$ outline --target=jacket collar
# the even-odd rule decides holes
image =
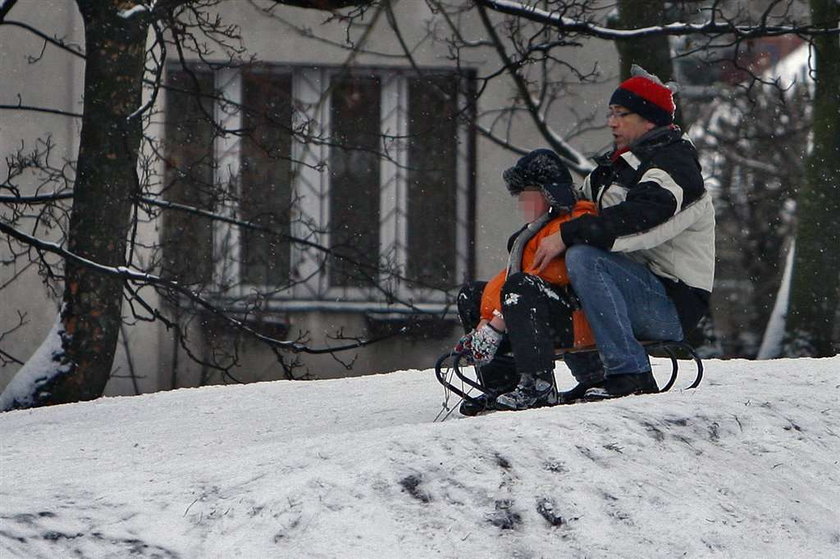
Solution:
[[[684,137],[680,128],[674,125],[655,128],[637,139],[625,150],[612,149],[593,158],[598,165],[609,165],[621,158],[632,167],[637,168],[641,161],[647,159],[653,152],[666,145],[679,141]]]
[[[664,146],[681,140],[683,135],[681,129],[674,125],[670,125],[653,129],[634,141],[630,146],[630,151],[641,159],[645,159],[650,153]]]

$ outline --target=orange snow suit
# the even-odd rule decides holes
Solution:
[[[521,271],[541,278],[555,286],[565,286],[569,284],[568,276],[564,258],[560,257],[553,259],[541,273],[537,273],[533,265],[535,254],[541,240],[546,237],[559,231],[561,224],[585,214],[596,214],[596,207],[594,203],[587,201],[577,201],[571,213],[558,216],[547,223],[526,243],[522,256]],[[492,319],[494,311],[502,312],[501,295],[502,288],[507,278],[508,269],[506,267],[490,280],[483,290],[481,304],[481,318],[488,320]],[[574,348],[594,345],[594,337],[582,310],[573,310]]]

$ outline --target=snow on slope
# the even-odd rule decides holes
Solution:
[[[696,390],[537,410],[433,422],[444,396],[431,371],[412,371],[340,380],[270,383],[185,390],[0,414],[0,558],[108,557],[253,558],[274,557],[836,557],[840,551],[840,430],[838,412],[839,357],[819,360],[708,361],[706,381]],[[568,377],[560,364],[559,379]]]

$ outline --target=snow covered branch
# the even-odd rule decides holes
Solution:
[[[54,193],[29,196],[0,196],[0,204],[16,205],[21,204],[39,204],[74,198],[72,192]]]
[[[332,11],[344,8],[361,6],[365,6],[371,4],[373,0],[272,0],[274,4],[326,11]]]
[[[607,40],[623,40],[657,36],[710,35],[732,35],[739,39],[794,34],[811,36],[840,34],[840,27],[821,27],[813,25],[769,25],[765,23],[754,25],[741,25],[731,21],[711,19],[701,23],[686,23],[678,22],[664,25],[647,27],[636,29],[615,29],[568,17],[521,2],[509,0],[477,0],[477,4],[497,12],[518,17],[549,26],[555,30],[567,33],[575,33]]]
[[[118,16],[124,19],[130,19],[141,14],[151,14],[155,7],[156,2],[153,1],[149,4],[139,3],[129,8],[122,9],[118,12]]]
[[[367,269],[371,281],[382,294],[393,303],[420,314],[428,312],[419,308],[413,303],[380,286],[375,278],[383,273],[394,280],[411,284],[426,289],[439,289],[438,287],[416,279],[410,278],[393,269],[359,262],[330,248],[306,238],[288,234],[255,222],[240,219],[201,208],[147,196],[140,196],[137,201],[142,204],[176,212],[194,215],[211,221],[228,224],[243,229],[270,235],[321,254],[326,258],[345,261],[362,269]],[[0,203],[9,206],[22,206],[46,204],[74,198],[72,193],[65,190],[29,196],[15,195],[0,196]],[[27,245],[34,245],[28,241],[31,237],[17,238]],[[49,253],[60,254],[54,250],[46,249]],[[53,248],[60,245],[51,244]]]
[[[496,51],[509,75],[514,82],[536,127],[551,146],[576,172],[586,173],[594,167],[581,153],[576,150],[563,138],[552,130],[547,123],[541,102],[533,96],[529,90],[524,78],[517,72],[517,65],[513,64],[505,48],[503,41],[490,21],[485,10],[479,4],[479,14],[486,30]]]

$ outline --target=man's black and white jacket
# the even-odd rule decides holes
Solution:
[[[585,244],[611,251],[625,253],[629,258],[647,265],[662,282],[674,302],[686,333],[694,327],[707,309],[714,278],[715,242],[715,217],[711,196],[705,188],[696,150],[690,141],[675,127],[665,127],[652,130],[620,155],[608,154],[597,159],[598,166],[585,180],[579,192],[581,197],[597,203],[599,214],[583,216],[562,225],[561,234],[566,245]]]

